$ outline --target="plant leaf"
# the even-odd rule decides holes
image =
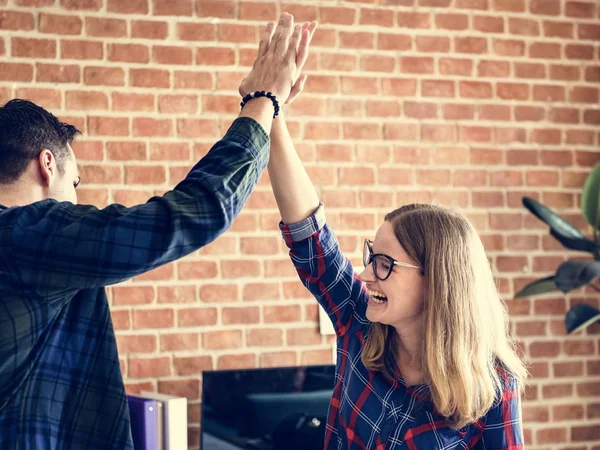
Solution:
[[[569,260],[560,265],[554,277],[555,283],[562,292],[566,293],[572,290],[588,284],[600,276],[600,261]]]
[[[597,245],[591,240],[587,238],[572,224],[561,217],[556,213],[539,202],[529,197],[523,197],[522,201],[524,206],[532,213],[541,220],[550,226],[550,234],[558,240],[561,244],[570,249],[576,250],[593,252]]]
[[[589,224],[596,229],[599,229],[600,213],[600,162],[594,166],[586,179],[582,190],[581,205],[581,210],[583,215]]]
[[[558,235],[555,231],[551,229],[550,234],[565,247],[572,250],[589,252],[593,254],[596,249],[596,244],[591,240],[587,238],[572,238],[564,236]]]
[[[515,294],[515,298],[520,298],[530,296],[543,294],[549,292],[556,291],[560,290],[556,284],[553,276],[538,280],[537,280],[523,287],[520,291]]]
[[[571,334],[584,328],[599,320],[600,320],[600,311],[590,305],[584,304],[576,304],[567,313],[565,317],[565,326],[567,333]]]

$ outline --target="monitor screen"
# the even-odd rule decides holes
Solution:
[[[201,431],[201,448],[207,450],[228,450],[245,449],[268,450],[322,449],[324,437],[326,417],[334,386],[335,365],[309,366],[218,371],[203,372]]]

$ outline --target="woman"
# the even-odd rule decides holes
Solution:
[[[480,239],[471,223],[460,214],[439,206],[415,204],[404,206],[388,214],[372,241],[365,240],[363,254],[365,270],[357,277],[352,266],[342,254],[333,231],[326,225],[324,208],[295,150],[281,114],[272,124],[269,175],[282,218],[281,229],[292,260],[303,283],[313,294],[332,320],[337,336],[336,383],[328,414],[325,442],[326,449],[504,449],[523,449],[523,441],[519,395],[527,372],[515,351],[508,333],[508,315],[496,289],[492,272]],[[304,54],[309,40],[304,33],[299,55]],[[301,76],[293,91],[300,92],[306,78]]]

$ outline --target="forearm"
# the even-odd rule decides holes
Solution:
[[[319,207],[319,198],[312,182],[309,177],[295,148],[286,125],[284,117],[281,115],[273,121],[271,132],[271,153],[268,168],[269,175],[275,197],[283,222],[287,224],[299,222],[310,216]]]
[[[241,111],[238,117],[245,117],[252,118],[261,125],[267,134],[269,134],[272,128],[274,109],[273,103],[270,99],[263,97],[259,97],[253,99],[247,103]]]

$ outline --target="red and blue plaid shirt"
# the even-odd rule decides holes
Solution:
[[[85,450],[133,450],[129,415],[109,307],[104,286],[120,282],[191,253],[214,239],[227,229],[248,198],[268,162],[268,137],[258,123],[250,119],[242,118],[235,121],[228,132],[173,190],[144,204],[129,208],[115,204],[101,210],[91,206],[46,200],[22,207],[0,208],[0,450],[80,449]]]
[[[328,414],[325,441],[325,450],[357,450],[361,449],[394,450],[405,448],[410,450],[443,449],[520,450],[524,449],[520,411],[520,398],[515,378],[502,371],[505,383],[502,395],[486,415],[476,422],[459,430],[451,429],[446,419],[435,412],[427,385],[406,386],[398,372],[395,380],[391,381],[380,373],[367,370],[361,360],[361,350],[369,329],[366,311],[368,296],[364,284],[356,277],[352,264],[342,255],[335,235],[325,223],[324,209],[322,204],[315,213],[304,221],[294,224],[280,225],[294,265],[302,281],[329,315],[335,328],[337,340],[336,382]]]

